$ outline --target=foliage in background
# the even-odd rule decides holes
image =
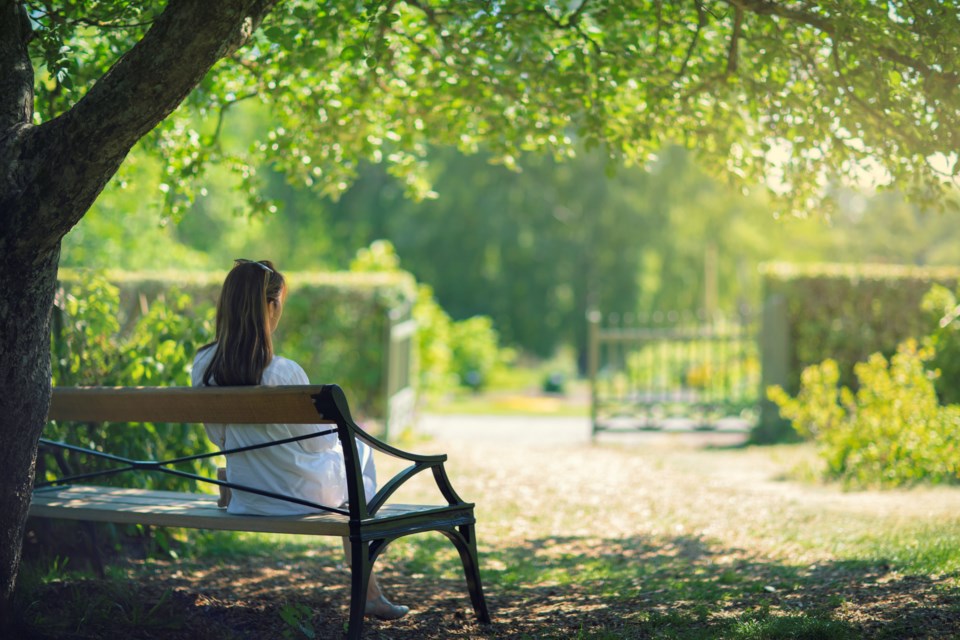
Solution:
[[[377,167],[364,168],[355,187],[314,215],[329,220],[327,228],[345,247],[368,238],[388,238],[404,258],[405,268],[433,287],[439,301],[455,320],[483,314],[491,317],[504,343],[543,359],[565,345],[585,350],[587,308],[595,307],[624,313],[656,308],[697,310],[704,302],[706,245],[711,243],[717,260],[715,302],[728,306],[756,295],[758,281],[750,263],[775,256],[769,244],[781,228],[761,198],[746,198],[702,174],[690,154],[673,147],[646,171],[636,168],[607,175],[601,154],[589,152],[563,163],[530,154],[521,158],[523,172],[491,164],[491,155],[465,156],[447,148],[431,151],[439,198],[417,202],[404,199],[402,191]]]
[[[428,393],[442,393],[457,386],[458,382],[453,376],[451,340],[452,321],[449,315],[436,300],[432,286],[421,282],[418,286],[417,299],[413,309],[413,316],[417,323],[417,364],[418,378],[421,391]]]
[[[104,274],[82,273],[60,283],[52,318],[51,354],[53,366],[53,384],[61,386],[189,386],[192,361],[198,348],[212,340],[213,308],[209,305],[196,305],[190,296],[173,287],[148,303],[144,298],[138,315],[132,318],[121,312],[120,289],[109,282]],[[198,425],[142,423],[135,426],[88,423],[54,423],[43,432],[46,438],[77,444],[137,460],[180,457],[215,450]],[[195,489],[196,482],[166,474],[138,473],[122,480],[125,485],[169,489]],[[117,465],[90,458],[70,456],[74,473]],[[180,469],[210,476],[212,463],[209,459],[185,464]]]
[[[848,190],[836,193],[836,213],[828,219],[773,218],[770,200],[757,193],[745,195],[706,174],[692,153],[671,146],[646,168],[623,169],[608,177],[601,154],[584,153],[562,163],[531,153],[520,158],[523,172],[492,163],[490,153],[468,156],[449,148],[430,148],[427,155],[438,198],[415,201],[405,197],[403,184],[379,165],[360,164],[355,184],[334,201],[273,171],[261,170],[264,192],[275,208],[260,206],[250,216],[240,181],[224,167],[208,169],[190,211],[178,224],[157,224],[164,200],[155,196],[161,173],[156,162],[136,152],[81,224],[65,238],[62,265],[131,269],[212,269],[242,255],[282,256],[286,270],[345,270],[358,251],[380,238],[390,240],[404,259],[404,269],[431,287],[438,302],[456,320],[484,314],[492,318],[503,343],[542,358],[567,345],[585,349],[585,310],[589,306],[623,314],[658,310],[695,311],[707,305],[728,312],[760,301],[761,278],[756,266],[763,261],[867,261],[912,264],[952,264],[960,230],[948,216],[931,215],[890,192],[868,197]],[[250,138],[268,135],[271,115],[250,102],[229,110],[221,142],[225,149],[245,150]]]
[[[499,336],[489,316],[475,316],[452,323],[450,338],[452,355],[452,368],[461,384],[476,391],[489,385],[490,379],[496,368],[510,364],[515,356],[512,350],[500,348]]]
[[[840,368],[834,360],[828,359],[803,371],[800,392],[791,398],[782,387],[774,386],[768,392],[771,399],[800,434],[817,442],[829,476],[856,486],[891,486],[910,485],[921,481],[934,483],[957,482],[960,477],[960,405],[939,405],[934,387],[933,375],[925,365],[933,353],[919,348],[914,340],[906,340],[890,360],[877,352],[853,368],[859,385],[855,392],[840,383]]]
[[[840,385],[856,387],[855,365],[877,351],[889,359],[901,341],[929,334],[929,320],[919,311],[924,294],[936,283],[955,288],[960,280],[960,268],[929,268],[888,265],[819,264],[805,265],[770,264],[764,267],[764,300],[780,295],[786,301],[789,344],[788,378],[782,386],[790,393],[796,393],[800,386],[800,373],[806,367],[831,357],[838,365]]]
[[[420,284],[417,291],[417,300],[413,309],[413,315],[418,324],[418,344],[417,348],[419,379],[422,389],[430,391],[447,391],[459,384],[475,389],[485,387],[496,368],[510,362],[514,356],[512,350],[500,348],[498,335],[489,316],[477,316],[454,322],[435,299],[431,287]],[[392,243],[385,240],[376,240],[367,247],[359,250],[350,265],[351,272],[408,273],[400,269],[400,259]]]
[[[416,282],[407,273],[316,273],[286,272],[290,290],[276,338],[279,352],[302,365],[311,382],[316,384],[337,383],[345,389],[357,418],[362,421],[381,420],[385,414],[385,367],[388,316],[391,310],[408,306],[416,299]]]
[[[245,224],[229,210],[229,200],[218,204],[234,222],[233,228],[223,228],[201,240],[198,233],[197,242],[190,244],[183,243],[176,233],[176,226],[163,219],[164,195],[158,188],[163,179],[161,163],[144,153],[132,153],[88,214],[65,238],[61,266],[71,268],[138,271],[171,269],[186,270],[215,269],[217,257],[204,250],[213,243],[230,252],[227,259],[248,253],[232,251],[238,236],[247,237],[257,231],[252,221]],[[207,184],[215,183],[217,174],[208,177]],[[203,186],[203,194],[209,187]]]

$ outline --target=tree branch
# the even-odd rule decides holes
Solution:
[[[580,19],[588,4],[590,0],[582,0],[582,1],[575,11],[567,18],[567,23],[573,25],[578,24]]]
[[[30,14],[36,20],[45,18],[64,25],[81,25],[93,27],[101,29],[130,29],[143,27],[147,27],[153,24],[153,20],[125,22],[118,19],[109,19],[105,20],[83,17],[70,20],[61,13],[56,11],[47,3],[41,8],[34,4],[29,2],[23,3],[31,7]]]
[[[731,75],[736,73],[738,64],[738,48],[739,40],[742,34],[743,10],[741,7],[734,7],[734,20],[733,27],[728,54],[726,73]]]
[[[707,25],[707,15],[701,1],[697,0],[696,5],[698,17],[698,21],[695,32],[687,49],[685,57],[677,74],[676,79],[682,79],[686,73],[687,66],[688,66],[699,40],[702,29]]]
[[[255,92],[251,92],[233,99],[222,102],[219,106],[215,128],[209,139],[205,142],[205,146],[218,149],[220,146],[220,136],[222,131],[222,127],[228,110],[235,105],[243,101],[258,97],[259,93]]]

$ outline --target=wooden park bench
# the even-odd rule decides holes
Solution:
[[[361,638],[368,582],[375,560],[390,542],[402,536],[436,530],[451,540],[459,553],[474,611],[482,624],[490,621],[480,580],[475,531],[474,504],[464,502],[451,487],[443,465],[447,455],[415,455],[397,449],[370,436],[354,423],[343,391],[336,385],[317,386],[193,388],[114,388],[98,387],[54,388],[48,419],[57,421],[84,422],[265,424],[269,423],[326,424],[331,426],[311,435],[269,443],[264,446],[336,432],[343,447],[347,473],[348,505],[334,508],[225,481],[208,478],[174,468],[179,463],[244,451],[252,447],[157,461],[139,461],[43,439],[42,445],[97,456],[117,464],[107,471],[70,475],[68,471],[53,481],[38,477],[29,514],[35,517],[175,527],[347,537],[352,551],[349,639]],[[91,477],[134,472],[162,472],[314,507],[318,512],[300,516],[249,516],[228,514],[213,494],[159,491],[85,484]],[[382,486],[369,502],[365,499],[356,443],[359,438],[379,451],[411,463]],[[446,505],[386,504],[389,497],[408,479],[429,468]]]

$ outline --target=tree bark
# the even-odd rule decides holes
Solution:
[[[26,46],[32,33],[20,1],[0,0],[0,293],[0,630],[12,624],[11,600],[19,564],[23,533],[31,495],[38,439],[46,420],[50,391],[49,317],[55,290],[61,239],[85,214],[135,143],[169,115],[220,59],[244,44],[277,0],[171,0],[143,39],[120,59],[70,110],[48,123],[33,125],[33,70]]]
[[[0,393],[0,564],[0,575],[3,579],[4,599],[1,604],[5,623],[10,617],[9,605],[19,564],[22,539],[32,488],[38,438],[45,422],[50,393],[49,317],[55,288],[59,250],[53,249],[36,256],[32,265],[7,258],[0,260],[0,276],[5,284],[0,299]]]
[[[57,254],[35,255],[35,259],[52,267],[37,269],[13,251],[17,241],[15,222],[19,219],[9,198],[0,196],[0,312],[0,591],[0,630],[10,627],[12,590],[19,565],[23,533],[35,468],[37,439],[43,426],[50,396],[50,378],[47,318],[51,307],[54,285],[49,276],[52,271],[55,281]],[[18,142],[29,127],[33,109],[33,72],[27,49],[31,34],[23,7],[16,3],[0,3],[0,97],[0,189],[15,191],[13,179],[14,154]]]

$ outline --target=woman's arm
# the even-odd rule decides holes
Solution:
[[[196,354],[191,371],[191,384],[194,388],[203,386],[202,377],[209,363],[209,359],[213,352],[211,350],[212,345],[207,345]],[[226,448],[226,426],[222,424],[204,424],[205,431],[209,439],[221,450]]]

